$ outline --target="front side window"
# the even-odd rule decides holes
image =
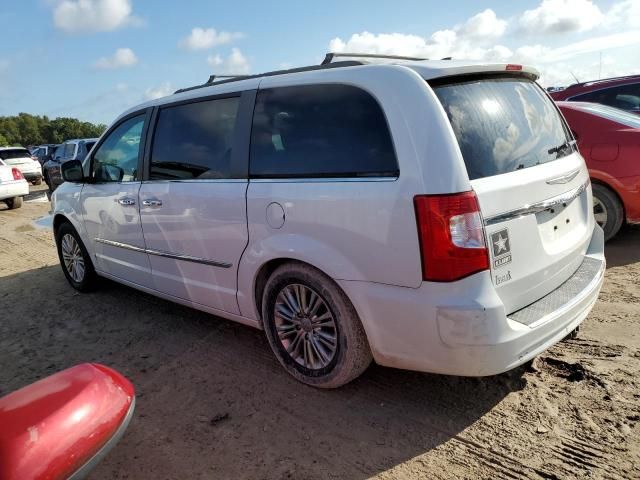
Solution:
[[[570,98],[573,101],[578,101],[598,103],[625,110],[636,112],[640,112],[640,83],[605,88]]]
[[[111,182],[125,182],[138,180],[138,163],[141,140],[145,118],[144,114],[126,120],[113,130],[93,155],[92,164],[92,175],[96,182],[100,183]]]
[[[150,180],[224,179],[233,177],[232,154],[233,138],[240,97],[229,97],[167,107],[160,110],[154,136],[150,166]]]
[[[507,173],[549,162],[574,153],[572,141],[561,117],[554,105],[541,88],[532,81],[520,78],[499,78],[486,77],[474,80],[462,79],[443,83],[434,82],[433,88],[448,117],[458,142],[470,180]]]
[[[352,86],[335,84],[323,84],[273,88],[259,91],[256,100],[251,138],[250,175],[255,178],[352,177],[363,177],[398,176],[398,166],[389,129],[383,112],[379,104],[368,92]]]

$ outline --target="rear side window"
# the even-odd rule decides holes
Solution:
[[[272,88],[259,91],[257,95],[251,137],[250,176],[257,178],[343,177],[398,176],[398,166],[387,122],[381,107],[369,93],[352,86],[332,84]]]
[[[502,174],[546,163],[571,154],[574,150],[567,128],[554,105],[538,85],[532,81],[520,78],[486,78],[432,85],[448,117],[456,137],[471,180]]]
[[[69,143],[65,145],[63,156],[64,159],[72,159],[74,155],[76,144],[74,143]]]
[[[3,160],[10,160],[20,158],[31,157],[31,155],[27,149],[17,148],[16,149],[0,150],[0,158]]]
[[[598,103],[629,111],[640,112],[640,83],[605,88],[570,98],[573,101],[578,101]]]
[[[236,120],[240,98],[233,97],[198,102],[164,108],[160,110],[154,137],[151,157],[150,180],[209,179],[223,179],[232,177],[232,147]]]

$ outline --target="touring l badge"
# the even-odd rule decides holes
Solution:
[[[512,259],[510,245],[510,241],[507,228],[491,234],[491,239],[493,254],[493,264],[494,268],[498,268],[510,263]]]

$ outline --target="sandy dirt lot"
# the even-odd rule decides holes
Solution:
[[[576,340],[564,341],[539,357],[533,364],[493,378],[473,379],[431,375],[372,366],[360,379],[337,391],[319,391],[297,383],[283,371],[271,353],[262,332],[185,308],[110,282],[93,294],[78,294],[67,283],[59,267],[50,230],[37,228],[32,221],[48,213],[49,203],[35,200],[14,211],[0,209],[0,396],[77,362],[94,361],[110,365],[127,375],[137,387],[137,412],[123,440],[94,472],[92,479],[225,479],[506,478],[511,479],[640,478],[640,242],[640,227],[628,228],[607,246],[608,268],[600,299]]]

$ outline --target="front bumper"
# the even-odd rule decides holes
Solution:
[[[454,283],[424,283],[417,289],[398,287],[367,282],[340,281],[339,283],[352,301],[362,320],[374,358],[379,365],[437,373],[466,376],[485,376],[501,373],[525,363],[564,338],[584,320],[595,303],[604,279],[605,264],[603,232],[596,226],[583,265],[590,268],[579,270],[555,291],[522,310],[507,316],[502,303],[494,289],[488,272],[482,272]]]

